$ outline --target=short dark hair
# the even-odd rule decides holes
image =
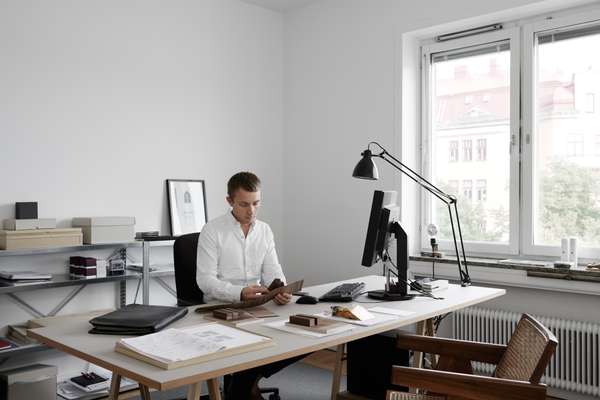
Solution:
[[[227,184],[227,192],[229,197],[233,198],[234,193],[240,188],[246,191],[251,192],[255,192],[259,191],[261,186],[261,182],[259,178],[254,174],[250,172],[239,172],[232,176],[229,180]]]

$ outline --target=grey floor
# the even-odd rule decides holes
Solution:
[[[307,365],[301,362],[290,366],[269,378],[261,380],[260,387],[279,387],[282,400],[326,400],[330,398],[332,375],[329,371]],[[185,399],[186,395],[186,387],[166,392],[152,392],[152,400],[162,400]],[[346,386],[346,378],[343,377],[341,385],[343,391]]]

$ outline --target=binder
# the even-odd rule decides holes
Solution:
[[[95,334],[134,335],[140,335],[157,332],[170,324],[186,315],[189,310],[185,307],[176,307],[134,304],[130,304],[118,310],[96,317],[89,321],[94,327],[88,332]]]

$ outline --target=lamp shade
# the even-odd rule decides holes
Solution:
[[[372,152],[368,149],[361,154],[363,157],[357,164],[354,169],[352,176],[355,178],[371,180],[375,180],[379,179],[377,167],[372,159]]]

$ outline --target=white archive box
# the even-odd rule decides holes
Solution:
[[[83,232],[83,243],[88,244],[113,243],[133,241],[135,236],[134,232],[135,222],[135,217],[82,217],[78,218],[73,218],[72,223],[73,227],[81,227]]]

